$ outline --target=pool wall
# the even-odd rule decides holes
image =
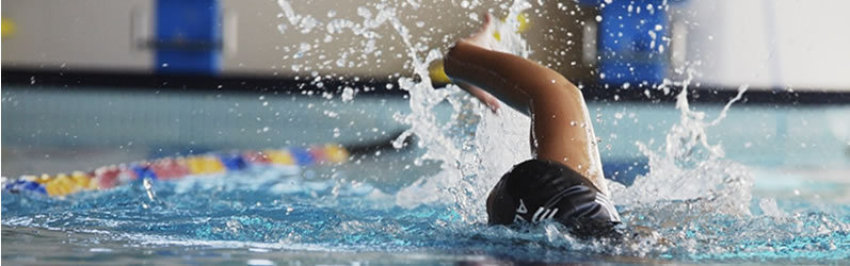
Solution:
[[[173,61],[169,67],[156,58],[158,50],[180,44],[183,50],[212,49],[220,58],[220,70],[210,74],[269,77],[307,75],[315,71],[322,75],[330,74],[374,78],[410,73],[406,56],[395,56],[406,48],[393,37],[393,29],[387,25],[373,30],[382,37],[373,38],[370,45],[377,52],[361,59],[360,52],[351,49],[364,46],[352,33],[342,33],[331,41],[325,41],[324,26],[308,32],[296,30],[277,1],[240,1],[236,0],[194,1],[198,6],[188,11],[215,9],[221,18],[215,29],[208,29],[210,25],[180,25],[182,20],[170,19],[190,16],[178,6],[172,9],[165,8],[154,0],[138,0],[115,2],[92,0],[82,0],[73,4],[46,0],[10,1],[4,5],[3,13],[4,23],[14,25],[16,30],[4,35],[3,64],[5,69],[13,68],[72,71],[89,70],[111,72],[150,73],[177,67]],[[444,3],[424,3],[413,6],[402,1],[396,6],[387,6],[382,10],[372,1],[315,0],[307,4],[292,1],[291,6],[299,14],[308,14],[302,19],[327,21],[333,19],[344,19],[359,24],[364,24],[364,17],[376,16],[380,11],[393,10],[414,35],[428,38],[422,46],[446,48],[447,41],[464,35],[475,28],[477,23],[470,19],[470,11],[462,8],[453,8]],[[589,8],[572,16],[561,16],[556,19],[534,19],[535,26],[541,28],[558,28],[562,31],[582,32],[570,17],[590,21],[597,11]],[[546,60],[564,49],[565,42],[549,38],[542,32],[529,32],[527,38],[538,47],[550,47],[534,56],[541,60]],[[221,36],[194,40],[188,35],[210,31]],[[559,70],[577,74],[590,71],[590,67],[568,68],[563,64]],[[167,25],[170,29],[183,31],[183,39],[160,32]],[[477,10],[496,8],[497,2],[474,3]],[[580,36],[572,36],[573,50],[579,50]],[[560,56],[561,60],[579,60],[580,54]],[[423,27],[413,26],[417,23],[423,23]],[[555,2],[546,4],[554,7]],[[188,57],[180,61],[193,59]]]
[[[409,59],[401,54],[405,48],[388,24],[368,30],[377,37],[358,36],[339,24],[365,25],[385,11],[408,28],[418,45],[432,49],[446,49],[454,39],[464,36],[476,27],[484,10],[500,10],[497,2],[473,2],[465,6],[451,6],[441,1],[398,1],[388,5],[365,1],[314,0],[308,4],[286,1],[255,1],[219,0],[193,1],[191,5],[171,5],[153,0],[110,1],[84,0],[68,3],[45,0],[7,1],[3,10],[3,70],[76,72],[83,71],[144,74],[173,73],[225,76],[293,77],[311,74],[385,79],[410,74]],[[695,67],[699,73],[694,80],[714,88],[731,89],[747,83],[754,89],[809,91],[847,91],[850,77],[842,75],[850,54],[839,52],[850,43],[850,37],[834,33],[838,26],[850,23],[842,11],[850,7],[846,1],[828,0],[811,3],[788,0],[770,1],[670,1],[663,9],[649,0],[645,6],[626,8],[664,11],[666,16],[656,16],[659,24],[651,29],[664,40],[650,42],[668,69],[661,69],[659,78],[678,80],[686,78],[685,67]],[[615,16],[605,19],[610,8],[598,0],[567,4],[549,1],[534,4],[533,14],[527,16],[531,28],[523,34],[533,52],[531,58],[559,71],[572,80],[589,84],[607,80],[596,67],[613,56],[604,54],[604,41],[645,43],[644,32],[609,29],[605,27]],[[618,55],[636,53],[640,49],[626,47]],[[641,14],[623,13],[624,20]],[[608,35],[625,35],[620,39],[609,39]],[[624,66],[640,64],[636,58]],[[209,18],[189,21],[188,17]]]

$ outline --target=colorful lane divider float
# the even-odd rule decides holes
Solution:
[[[47,195],[51,197],[59,197],[82,191],[99,190],[106,190],[145,178],[156,180],[170,180],[193,176],[220,174],[241,171],[254,166],[301,167],[316,164],[338,164],[346,162],[349,157],[349,153],[343,146],[336,144],[326,144],[319,146],[312,146],[308,148],[292,148],[222,153],[213,153],[181,157],[167,158],[100,167],[88,172],[76,171],[69,174],[59,174],[51,176],[46,174],[40,176],[26,175],[7,183],[3,189],[8,192],[17,193],[27,191]]]

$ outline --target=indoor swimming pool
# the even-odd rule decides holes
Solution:
[[[300,44],[278,48],[293,57],[322,58],[315,70],[296,64],[279,67],[305,74],[293,78],[315,90],[301,90],[305,86],[226,90],[219,87],[192,89],[166,87],[124,88],[45,84],[33,75],[29,84],[2,85],[2,241],[2,260],[10,264],[169,264],[336,265],[587,263],[700,263],[843,264],[850,258],[850,105],[749,101],[749,94],[779,93],[738,84],[738,94],[721,101],[704,101],[687,93],[714,93],[693,81],[698,63],[677,70],[682,76],[663,80],[656,86],[620,84],[620,90],[640,98],[623,100],[619,95],[587,102],[612,200],[623,219],[622,236],[586,239],[575,237],[560,223],[508,227],[487,225],[486,196],[501,176],[515,164],[531,158],[528,117],[506,107],[495,114],[455,85],[435,86],[432,65],[459,34],[430,29],[423,37],[414,34],[428,25],[404,20],[401,14],[418,14],[420,1],[369,4],[351,11],[352,21],[332,11],[308,14],[309,7],[295,1],[277,0],[278,31],[282,34],[304,33]],[[135,173],[108,188],[67,191],[29,189],[73,171],[93,175],[110,164]],[[498,39],[504,50],[527,58],[536,46],[525,42],[518,27],[521,14],[535,14],[527,1],[517,0],[491,8],[506,15]],[[367,87],[335,83],[351,76],[319,74],[319,70],[349,67],[364,72],[385,57],[404,58],[404,68]],[[164,158],[174,161],[209,158],[218,170],[184,169],[166,179],[143,163]],[[251,163],[252,151],[290,152],[289,163]],[[342,39],[348,52],[331,56],[320,45]],[[480,12],[470,7],[461,17],[478,26]],[[389,38],[401,48],[384,50],[373,41]],[[579,85],[586,93],[609,87]],[[480,1],[462,1],[463,8],[481,5]],[[333,157],[338,151],[336,144],[350,156]],[[392,93],[371,93],[378,86]],[[322,152],[298,147],[325,147]],[[232,168],[229,159],[241,162]],[[34,177],[44,173],[53,179]]]

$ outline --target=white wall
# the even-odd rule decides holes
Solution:
[[[2,18],[14,24],[15,31],[2,38],[2,62],[4,66],[78,70],[87,69],[127,70],[132,71],[151,72],[153,64],[153,53],[140,46],[145,36],[150,36],[153,30],[152,11],[153,2],[149,0],[76,0],[72,1],[56,0],[3,0]]]
[[[375,53],[365,53],[369,39],[355,34],[346,29],[340,33],[329,35],[326,26],[335,19],[345,19],[362,26],[366,21],[358,9],[367,10],[372,22],[379,12],[390,8],[379,10],[378,1],[368,0],[313,0],[309,1],[293,0],[288,1],[296,16],[313,18],[319,23],[317,27],[305,33],[293,25],[276,1],[222,0],[225,27],[236,30],[225,30],[225,37],[235,35],[236,43],[229,46],[225,39],[224,72],[230,74],[277,75],[308,74],[314,71],[323,74],[339,74],[372,77],[384,77],[397,73],[408,75],[411,70],[408,64],[410,59],[400,35],[388,21],[369,30],[379,35],[374,40]],[[497,15],[504,15],[511,1],[481,1],[464,8],[460,7],[459,1],[439,0],[409,1],[397,0],[389,2],[388,6],[396,11],[394,18],[407,28],[413,45],[424,48],[419,56],[424,56],[426,49],[445,49],[458,38],[467,36],[482,23],[471,19],[488,10]],[[525,34],[536,53],[531,56],[563,72],[569,72],[579,67],[570,66],[570,61],[580,61],[580,28],[575,21],[588,20],[594,16],[580,12],[574,12],[571,16],[568,11],[575,11],[575,3],[567,3],[570,8],[557,10],[557,1],[547,1],[544,7],[529,16],[533,27]],[[310,48],[299,57],[293,56],[304,46]],[[568,38],[566,31],[571,31],[574,35]],[[277,28],[281,24],[285,27],[282,31]],[[564,50],[568,50],[570,54],[560,54]],[[591,8],[587,8],[588,12],[596,12]],[[412,2],[420,3],[415,8]]]
[[[15,24],[16,32],[3,37],[3,65],[7,67],[33,67],[51,70],[62,68],[70,70],[90,69],[153,72],[153,51],[142,44],[153,39],[154,23],[153,0],[3,0],[2,17]],[[315,71],[323,75],[332,74],[382,78],[397,73],[408,75],[410,71],[404,45],[399,35],[388,22],[374,28],[379,37],[373,39],[376,52],[363,56],[367,39],[345,31],[326,41],[326,23],[306,34],[290,24],[276,0],[221,0],[223,20],[224,49],[222,67],[224,74],[270,76],[308,75]],[[469,18],[489,10],[497,14],[507,11],[496,1],[482,1],[463,9],[448,0],[415,1],[420,5],[414,8],[407,0],[390,1],[397,10],[396,18],[408,28],[415,44],[421,47],[444,49],[455,40],[472,32],[480,23]],[[580,43],[580,32],[571,17],[589,16],[580,12],[576,15],[564,16],[565,12],[554,9],[555,1],[549,1],[546,8],[532,16],[533,29],[526,34],[536,52],[533,57],[565,72],[570,72],[578,67],[568,67],[570,61],[578,61],[577,47],[565,55],[559,52],[570,46],[566,41],[572,38],[575,47]],[[294,0],[289,1],[296,15],[313,17],[323,23],[340,18],[363,24],[364,20],[357,8],[365,8],[374,16],[380,11],[375,0]],[[294,56],[304,44],[311,49],[298,57]],[[348,53],[343,65],[337,65],[337,60]],[[572,31],[576,35],[567,38],[565,31]],[[277,30],[280,24],[286,25],[286,31]]]
[[[696,79],[704,83],[733,87],[746,84],[758,88],[792,88],[796,90],[811,89],[850,90],[850,14],[850,1],[844,0],[691,0],[682,18],[689,22],[688,57],[690,61],[702,61],[703,65],[698,68],[702,74]]]
[[[687,62],[700,62],[697,80],[704,84],[731,87],[747,84],[756,88],[833,89],[850,89],[850,17],[850,0],[690,0],[678,6],[674,19],[688,23]],[[152,0],[3,0],[2,17],[16,23],[17,32],[3,38],[3,65],[48,68],[126,70],[148,72],[153,70],[153,52],[138,45],[153,36]],[[360,57],[366,39],[354,36],[349,32],[336,35],[325,42],[325,29],[303,34],[289,23],[275,0],[222,0],[225,44],[223,67],[225,74],[256,75],[304,75],[315,71],[321,74],[338,74],[380,78],[396,73],[409,74],[408,59],[398,34],[388,24],[374,29],[381,37],[374,39],[378,53]],[[531,57],[573,78],[587,78],[591,67],[581,63],[581,29],[577,21],[593,21],[594,8],[577,9],[573,2],[548,1],[531,15],[532,27],[526,35],[535,52]],[[408,1],[388,1],[398,8],[397,18],[410,30],[416,44],[429,48],[446,48],[451,41],[472,31],[478,25],[470,17],[488,10],[498,13],[505,11],[494,1],[487,1],[471,8],[460,8],[457,3],[445,0],[415,1],[421,5],[414,9]],[[379,13],[374,0],[322,0],[300,1],[291,0],[291,5],[298,15],[308,15],[324,22],[331,21],[330,14],[357,22],[363,22],[357,7],[366,7],[373,15]],[[300,57],[293,56],[303,44],[312,48]],[[335,64],[345,53],[349,54],[342,66]],[[288,26],[284,32],[277,30],[280,23]]]

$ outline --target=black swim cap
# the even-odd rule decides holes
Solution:
[[[490,224],[498,224],[507,225],[519,222],[535,223],[551,219],[559,222],[567,226],[573,234],[581,237],[590,236],[599,236],[609,234],[620,221],[620,217],[610,200],[582,175],[562,164],[555,162],[536,159],[532,159],[519,164],[504,175],[491,192],[487,201],[487,210]]]

